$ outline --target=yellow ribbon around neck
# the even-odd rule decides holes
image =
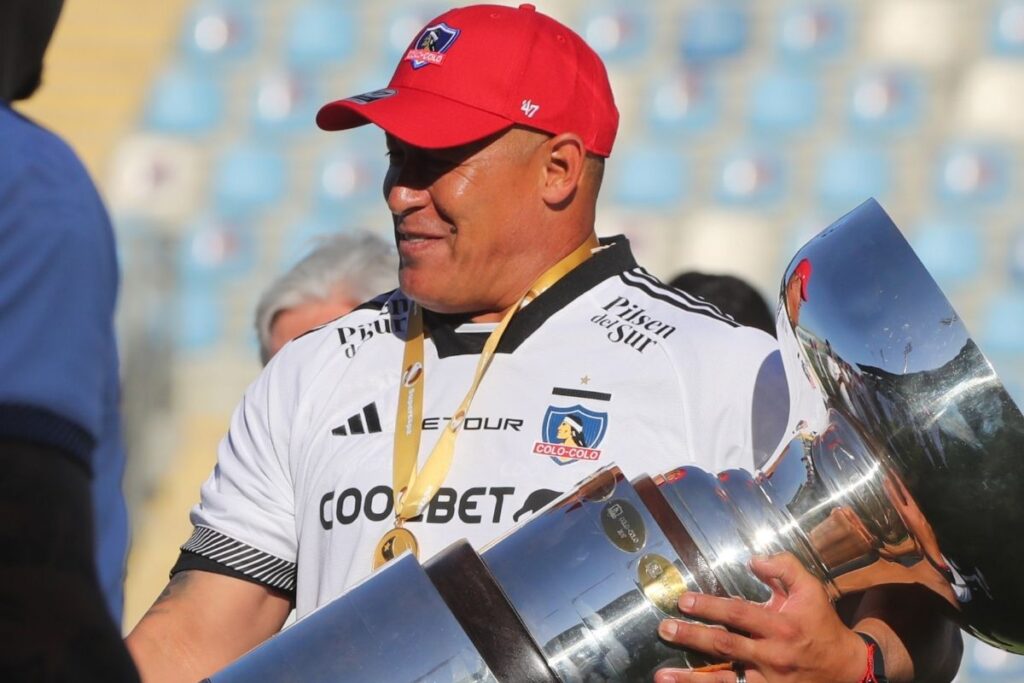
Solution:
[[[514,314],[591,256],[592,252],[600,246],[596,236],[592,235],[586,241],[540,276],[516,304],[510,307],[484,344],[470,388],[438,439],[422,468],[416,472],[422,427],[422,407],[425,384],[423,312],[419,305],[412,302],[409,314],[398,401],[393,456],[393,484],[395,503],[396,526],[419,515],[437,492],[449,472],[453,459],[456,439],[465,421],[472,401],[484,375],[489,367],[501,338]]]

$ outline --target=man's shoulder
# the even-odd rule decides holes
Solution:
[[[82,182],[91,188],[92,184],[85,167],[70,146],[60,136],[9,108],[0,107],[0,147],[6,151],[0,164],[0,182],[4,183],[31,180],[44,184],[51,184],[73,190]],[[31,178],[24,178],[25,171],[32,171]]]
[[[689,326],[698,325],[703,329],[724,331],[740,327],[731,317],[723,313],[715,306],[699,298],[669,286],[640,266],[636,266],[606,280],[591,293],[605,303],[601,305],[603,310],[614,313],[625,320],[641,325],[656,326],[650,315],[654,315],[667,323]]]
[[[360,348],[373,339],[375,347],[392,340],[396,348],[401,348],[395,334],[404,331],[404,314],[408,309],[401,302],[407,301],[396,291],[382,294],[358,306],[348,313],[309,331],[288,343],[278,354],[294,371],[315,373],[326,365],[346,364],[355,358]]]

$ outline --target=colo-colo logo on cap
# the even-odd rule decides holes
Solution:
[[[404,61],[411,61],[413,69],[419,69],[429,64],[441,65],[445,59],[445,55],[460,34],[460,30],[449,26],[443,22],[436,25],[425,28],[404,57]]]
[[[577,404],[570,407],[549,406],[544,418],[542,440],[534,444],[533,452],[539,455],[550,456],[553,461],[560,465],[567,465],[579,460],[594,461],[599,459],[601,451],[596,448],[604,438],[608,423],[608,414],[591,410]]]

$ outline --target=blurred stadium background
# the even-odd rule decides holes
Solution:
[[[952,300],[1018,399],[1024,398],[1024,180],[1024,0],[553,0],[536,5],[579,31],[607,60],[623,119],[603,194],[598,231],[630,235],[642,263],[664,278],[688,268],[745,276],[774,303],[782,270],[797,246],[868,196],[879,197]],[[232,407],[259,369],[251,314],[261,290],[321,233],[362,228],[390,235],[390,220],[379,191],[385,165],[382,135],[369,127],[345,136],[321,133],[312,122],[320,103],[383,86],[415,30],[448,6],[438,2],[325,0],[165,0],[140,3],[67,0],[40,95],[19,108],[63,134],[82,155],[107,199],[118,233],[123,275],[120,320],[130,465],[126,480],[136,539],[129,565],[125,627],[130,629],[158,592],[189,529],[187,513],[209,468]],[[962,683],[1024,681],[1024,659],[971,642],[958,680]]]

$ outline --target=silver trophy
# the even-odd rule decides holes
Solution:
[[[646,681],[662,666],[704,666],[703,655],[663,644],[656,629],[665,616],[681,618],[675,603],[684,590],[764,600],[771,594],[747,567],[750,556],[788,550],[822,581],[833,598],[885,584],[919,584],[941,597],[966,631],[1000,648],[1024,654],[1024,583],[1019,576],[1024,550],[1024,418],[944,296],[880,206],[872,199],[846,215],[802,248],[785,271],[779,307],[779,334],[793,398],[807,429],[752,474],[741,469],[712,474],[691,466],[628,482],[615,465],[601,470],[479,554],[462,541],[420,565],[410,554],[398,558],[340,597],[213,676],[213,683],[254,680],[315,682]]]

